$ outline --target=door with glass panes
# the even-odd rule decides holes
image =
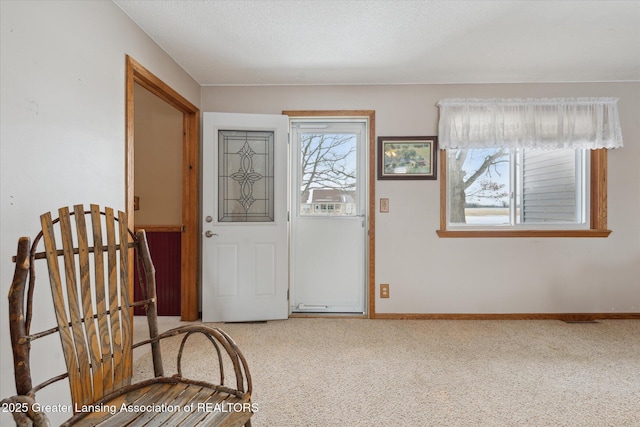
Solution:
[[[249,321],[283,319],[288,317],[287,293],[288,289],[287,194],[288,117],[280,115],[232,114],[226,113],[203,113],[203,120],[202,294],[202,320],[206,322],[225,321]]]
[[[290,312],[295,313],[340,313],[365,314],[366,264],[367,204],[367,173],[368,123],[366,119],[352,118],[292,118],[290,122],[291,144],[291,170],[290,301]]]

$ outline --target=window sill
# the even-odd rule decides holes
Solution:
[[[493,230],[437,230],[436,233],[441,238],[502,238],[519,237],[544,238],[548,237],[565,238],[577,238],[581,237],[604,238],[608,237],[612,230],[600,229],[591,229],[587,230]]]

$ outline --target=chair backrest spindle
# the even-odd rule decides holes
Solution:
[[[44,242],[54,306],[70,381],[72,401],[79,405],[91,403],[114,390],[130,384],[132,373],[132,342],[129,300],[129,255],[132,236],[127,228],[126,216],[122,211],[115,216],[113,209],[106,208],[102,214],[95,204],[86,213],[82,205],[76,205],[71,213],[67,207],[59,209],[59,221],[52,220],[50,212],[41,216]],[[56,242],[57,231],[63,246],[60,251]],[[64,278],[60,270],[60,253],[63,259]],[[88,232],[86,216],[90,219],[92,231]],[[106,231],[106,251],[104,245],[103,230]],[[89,234],[94,241],[89,242]],[[93,268],[90,260],[93,255]]]

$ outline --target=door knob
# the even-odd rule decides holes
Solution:
[[[205,236],[208,238],[209,238],[213,236],[218,234],[211,232],[213,231],[208,230],[205,232]]]

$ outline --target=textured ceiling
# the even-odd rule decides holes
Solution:
[[[640,1],[484,1],[420,1],[302,0],[296,1],[232,0],[114,0],[128,15],[201,85],[359,84],[567,82],[640,81]]]

